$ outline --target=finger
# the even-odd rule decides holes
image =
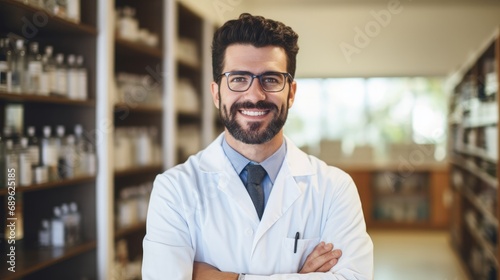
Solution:
[[[331,252],[332,255],[332,259],[331,259],[327,262],[322,265],[324,266],[322,266],[315,271],[317,272],[325,272],[330,271],[330,269],[334,267],[338,262],[338,261],[342,254],[342,251],[337,249]]]
[[[317,252],[324,252],[324,253],[318,256],[314,255],[313,257],[314,250],[310,255],[311,258],[306,259],[306,261],[303,267],[300,272],[305,273],[312,272],[316,271],[331,260],[335,258],[338,258],[339,252],[340,250],[331,251],[334,245],[330,244],[324,244],[326,245],[322,248],[318,248]]]
[[[306,268],[310,265],[309,263],[315,258],[324,253],[323,250],[324,252],[326,243],[322,241],[317,245],[315,247],[312,252],[308,255],[303,266],[304,269],[304,267]]]
[[[333,244],[329,243],[326,243],[322,241],[322,242],[319,243],[308,256],[306,259],[306,261],[314,259],[332,250],[333,248]]]

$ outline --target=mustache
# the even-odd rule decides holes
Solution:
[[[233,104],[231,107],[231,113],[236,113],[236,111],[243,109],[253,109],[270,110],[274,110],[278,111],[278,107],[274,104],[270,102],[262,101],[262,100],[255,103],[253,103],[249,101],[242,102]]]

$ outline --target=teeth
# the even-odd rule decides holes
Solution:
[[[261,116],[265,114],[265,112],[263,111],[242,111],[242,114],[250,116]]]

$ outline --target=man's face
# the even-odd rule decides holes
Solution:
[[[266,92],[262,89],[258,77],[254,79],[249,89],[243,92],[234,92],[229,89],[227,77],[222,76],[220,86],[216,83],[212,82],[212,94],[214,102],[219,111],[220,118],[231,136],[240,141],[247,144],[262,144],[274,138],[278,133],[282,133],[282,129],[287,117],[288,110],[293,104],[296,86],[295,82],[290,83],[287,81],[282,91],[276,92]],[[286,53],[281,47],[270,46],[257,48],[250,45],[236,44],[230,46],[226,49],[223,72],[246,71],[257,75],[267,72],[286,72]]]

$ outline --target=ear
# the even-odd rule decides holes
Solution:
[[[297,88],[297,84],[295,80],[291,83],[288,99],[288,108],[291,108],[294,102],[296,90]]]
[[[219,107],[220,100],[219,99],[219,86],[216,82],[212,82],[211,85],[211,91],[212,97],[214,104],[217,109],[221,109]]]

